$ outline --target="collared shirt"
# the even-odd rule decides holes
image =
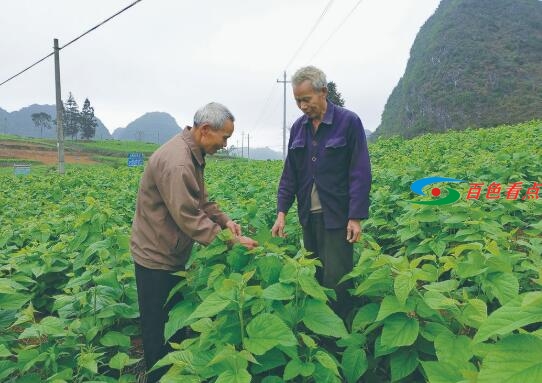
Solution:
[[[312,188],[315,183],[321,203],[326,229],[335,229],[345,227],[349,219],[364,219],[368,217],[369,203],[369,195],[371,184],[371,170],[366,138],[361,120],[355,113],[335,105],[328,100],[326,112],[316,132],[313,132],[312,121],[305,114],[292,125],[288,147],[288,152],[278,189],[278,211],[287,213],[296,197],[298,202],[298,213],[301,224],[305,227],[309,221]]]
[[[201,150],[194,141],[189,126],[159,148],[150,158],[142,176],[136,204],[136,210],[132,226],[131,249],[134,261],[142,266],[152,269],[179,270],[185,265],[195,241],[204,244],[209,244],[221,230],[229,220],[228,216],[221,212],[216,204],[208,201],[207,192],[204,185],[204,173],[205,161]]]

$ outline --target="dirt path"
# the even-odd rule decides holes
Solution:
[[[12,144],[4,142],[0,142],[0,162],[4,159],[17,159],[22,161],[26,160],[31,161],[37,161],[47,165],[58,163],[57,153],[56,150],[46,150],[43,146],[32,144],[26,144],[23,146],[19,143]],[[98,162],[91,159],[91,157],[87,154],[81,154],[70,152],[65,152],[65,163],[84,164],[94,164]]]

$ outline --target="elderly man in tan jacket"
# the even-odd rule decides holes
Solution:
[[[241,235],[241,228],[219,209],[218,205],[209,201],[204,183],[205,155],[215,153],[226,145],[234,130],[234,117],[226,107],[218,103],[209,103],[195,113],[193,127],[187,127],[159,148],[150,158],[141,179],[132,229],[131,248],[134,261],[145,359],[148,370],[170,350],[165,344],[164,329],[169,309],[177,302],[171,301],[165,305],[170,290],[179,282],[179,278],[170,273],[183,269],[195,241],[204,245],[211,243],[222,229],[229,228],[232,232],[236,241],[250,249],[258,245],[256,241]],[[164,372],[163,369],[149,374],[147,382],[157,382]]]

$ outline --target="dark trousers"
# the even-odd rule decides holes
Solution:
[[[135,263],[135,273],[138,297],[143,345],[145,362],[148,370],[159,360],[172,350],[170,346],[165,342],[164,333],[165,323],[167,322],[169,310],[180,301],[180,297],[174,297],[166,304],[166,300],[172,288],[180,281],[180,277],[172,275],[170,271],[149,269]],[[152,383],[157,382],[167,370],[166,366],[147,375],[147,383]],[[175,342],[182,341],[176,337]]]
[[[323,213],[311,213],[307,227],[303,227],[304,244],[306,249],[314,253],[321,262],[323,267],[317,269],[316,277],[320,284],[328,288],[334,289],[337,295],[337,302],[331,302],[331,307],[342,319],[346,319],[347,315],[353,307],[354,301],[347,290],[353,287],[351,280],[338,284],[339,280],[346,274],[352,271],[353,267],[353,245],[346,240],[346,227],[339,229],[326,229],[324,225]]]

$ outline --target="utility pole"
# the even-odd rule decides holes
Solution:
[[[64,146],[63,117],[63,106],[61,96],[60,74],[59,59],[59,50],[58,39],[54,38],[54,52],[55,74],[56,107],[57,133],[58,164],[58,170],[59,174],[65,174],[64,163]]]
[[[284,71],[283,74],[283,80],[277,80],[278,83],[283,83],[283,90],[284,94],[283,103],[283,160],[285,160],[286,156],[286,84],[292,81],[286,80],[286,71]]]
[[[244,132],[242,132],[241,147],[241,158],[244,158]]]
[[[247,137],[247,157],[250,161],[250,134],[248,134]]]

